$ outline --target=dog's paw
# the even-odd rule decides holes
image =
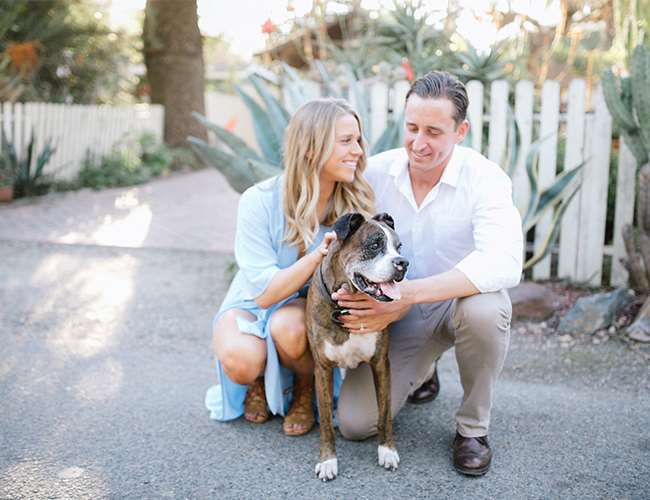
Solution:
[[[378,445],[378,461],[379,465],[387,469],[392,470],[397,469],[399,462],[399,456],[397,452],[394,448]]]
[[[338,467],[337,458],[335,457],[319,462],[315,468],[315,472],[319,479],[323,481],[328,481],[333,479],[337,476],[338,472]]]

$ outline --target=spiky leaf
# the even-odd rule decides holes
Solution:
[[[209,145],[202,140],[198,138],[190,136],[188,140],[192,148],[203,161],[207,164],[214,167],[222,173],[228,182],[235,191],[241,193],[254,184],[256,180],[246,160],[230,154]]]
[[[205,117],[199,113],[193,111],[192,116],[216,135],[218,139],[225,143],[235,154],[244,158],[249,158],[262,161],[262,159],[257,152],[234,134],[223,128],[211,122]]]
[[[267,112],[251,97],[240,87],[236,85],[236,90],[252,114],[254,129],[257,141],[267,161],[275,165],[280,165],[281,161],[281,152],[282,138],[275,133],[271,118]]]

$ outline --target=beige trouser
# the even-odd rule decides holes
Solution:
[[[403,319],[390,326],[391,409],[394,417],[403,406],[409,394],[423,383],[430,374],[431,364],[450,348],[454,347],[464,394],[462,403],[456,415],[457,431],[465,437],[475,437],[487,435],[494,388],[505,359],[509,343],[512,308],[507,291],[479,294],[469,297],[413,307]],[[359,440],[376,434],[377,406],[371,370],[368,365],[364,364],[353,370],[348,370],[341,388],[337,409],[337,419],[340,431],[345,438]]]

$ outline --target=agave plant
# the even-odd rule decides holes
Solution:
[[[552,185],[544,189],[540,189],[538,182],[539,149],[547,138],[543,138],[532,144],[526,158],[525,165],[530,187],[530,197],[522,221],[522,226],[524,235],[538,223],[546,213],[553,213],[551,223],[538,251],[524,263],[524,270],[531,268],[551,252],[559,234],[562,218],[567,208],[580,188],[580,180],[578,176],[585,162],[572,169],[566,170],[554,180]]]
[[[473,47],[469,45],[466,52],[458,52],[454,53],[454,58],[457,65],[450,71],[465,81],[478,80],[488,87],[490,82],[503,78],[508,74],[502,59],[506,42],[500,42],[490,48],[488,52],[483,54],[479,52]]]
[[[252,115],[258,151],[231,132],[211,122],[198,113],[193,114],[195,118],[212,131],[219,144],[215,147],[196,137],[188,137],[191,147],[205,163],[218,169],[236,191],[242,192],[255,183],[282,172],[283,165],[281,151],[284,132],[289,122],[290,114],[285,107],[269,90],[263,80],[254,74],[247,78],[259,96],[261,104],[247,93],[240,85],[235,88]],[[398,146],[400,142],[401,121],[400,117],[390,122],[371,149],[373,154]],[[301,80],[293,70],[285,68],[285,85],[293,110],[308,99],[308,93],[302,86]],[[346,67],[347,83],[350,94],[356,102],[361,104],[358,108],[364,129],[368,130],[369,117],[365,107],[367,100],[363,86],[358,81],[350,69]],[[315,66],[321,75],[327,95],[341,96],[335,85],[334,79],[321,64]]]
[[[389,18],[380,24],[377,32],[376,43],[391,55],[394,63],[399,63],[405,56],[417,77],[437,68],[445,67],[445,59],[450,44],[447,35],[442,31],[437,30],[427,22],[427,18],[431,11],[429,3],[422,0],[410,0],[402,3],[395,0],[393,7],[389,12]]]
[[[40,153],[35,153],[34,149],[35,143],[35,135],[33,131],[32,132],[30,141],[25,150],[24,155],[18,156],[14,143],[8,140],[3,129],[1,133],[0,152],[0,161],[3,171],[11,173],[13,179],[14,195],[16,198],[25,196],[29,196],[40,193],[47,188],[45,180],[44,168],[50,160],[56,150],[52,145],[51,139],[47,140]]]

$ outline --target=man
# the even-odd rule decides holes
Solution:
[[[459,146],[469,128],[466,113],[468,98],[464,85],[448,73],[435,71],[415,81],[406,96],[404,147],[371,157],[366,175],[374,189],[377,211],[391,213],[403,245],[402,253],[410,262],[407,280],[399,284],[402,299],[383,303],[342,288],[332,295],[340,306],[351,311],[345,318],[345,326],[353,333],[377,331],[390,325],[391,403],[394,416],[418,387],[430,387],[437,379],[437,374],[431,375],[432,364],[449,348],[454,347],[464,394],[462,403],[456,415],[456,436],[453,443],[454,468],[465,475],[483,475],[489,468],[492,456],[487,438],[494,387],[502,368],[509,344],[511,305],[506,289],[518,284],[522,270],[523,242],[520,216],[513,204],[510,180],[500,167],[473,150]],[[364,439],[376,433],[376,401],[371,373],[366,365],[347,372],[338,403],[337,417],[341,433],[348,439]]]

